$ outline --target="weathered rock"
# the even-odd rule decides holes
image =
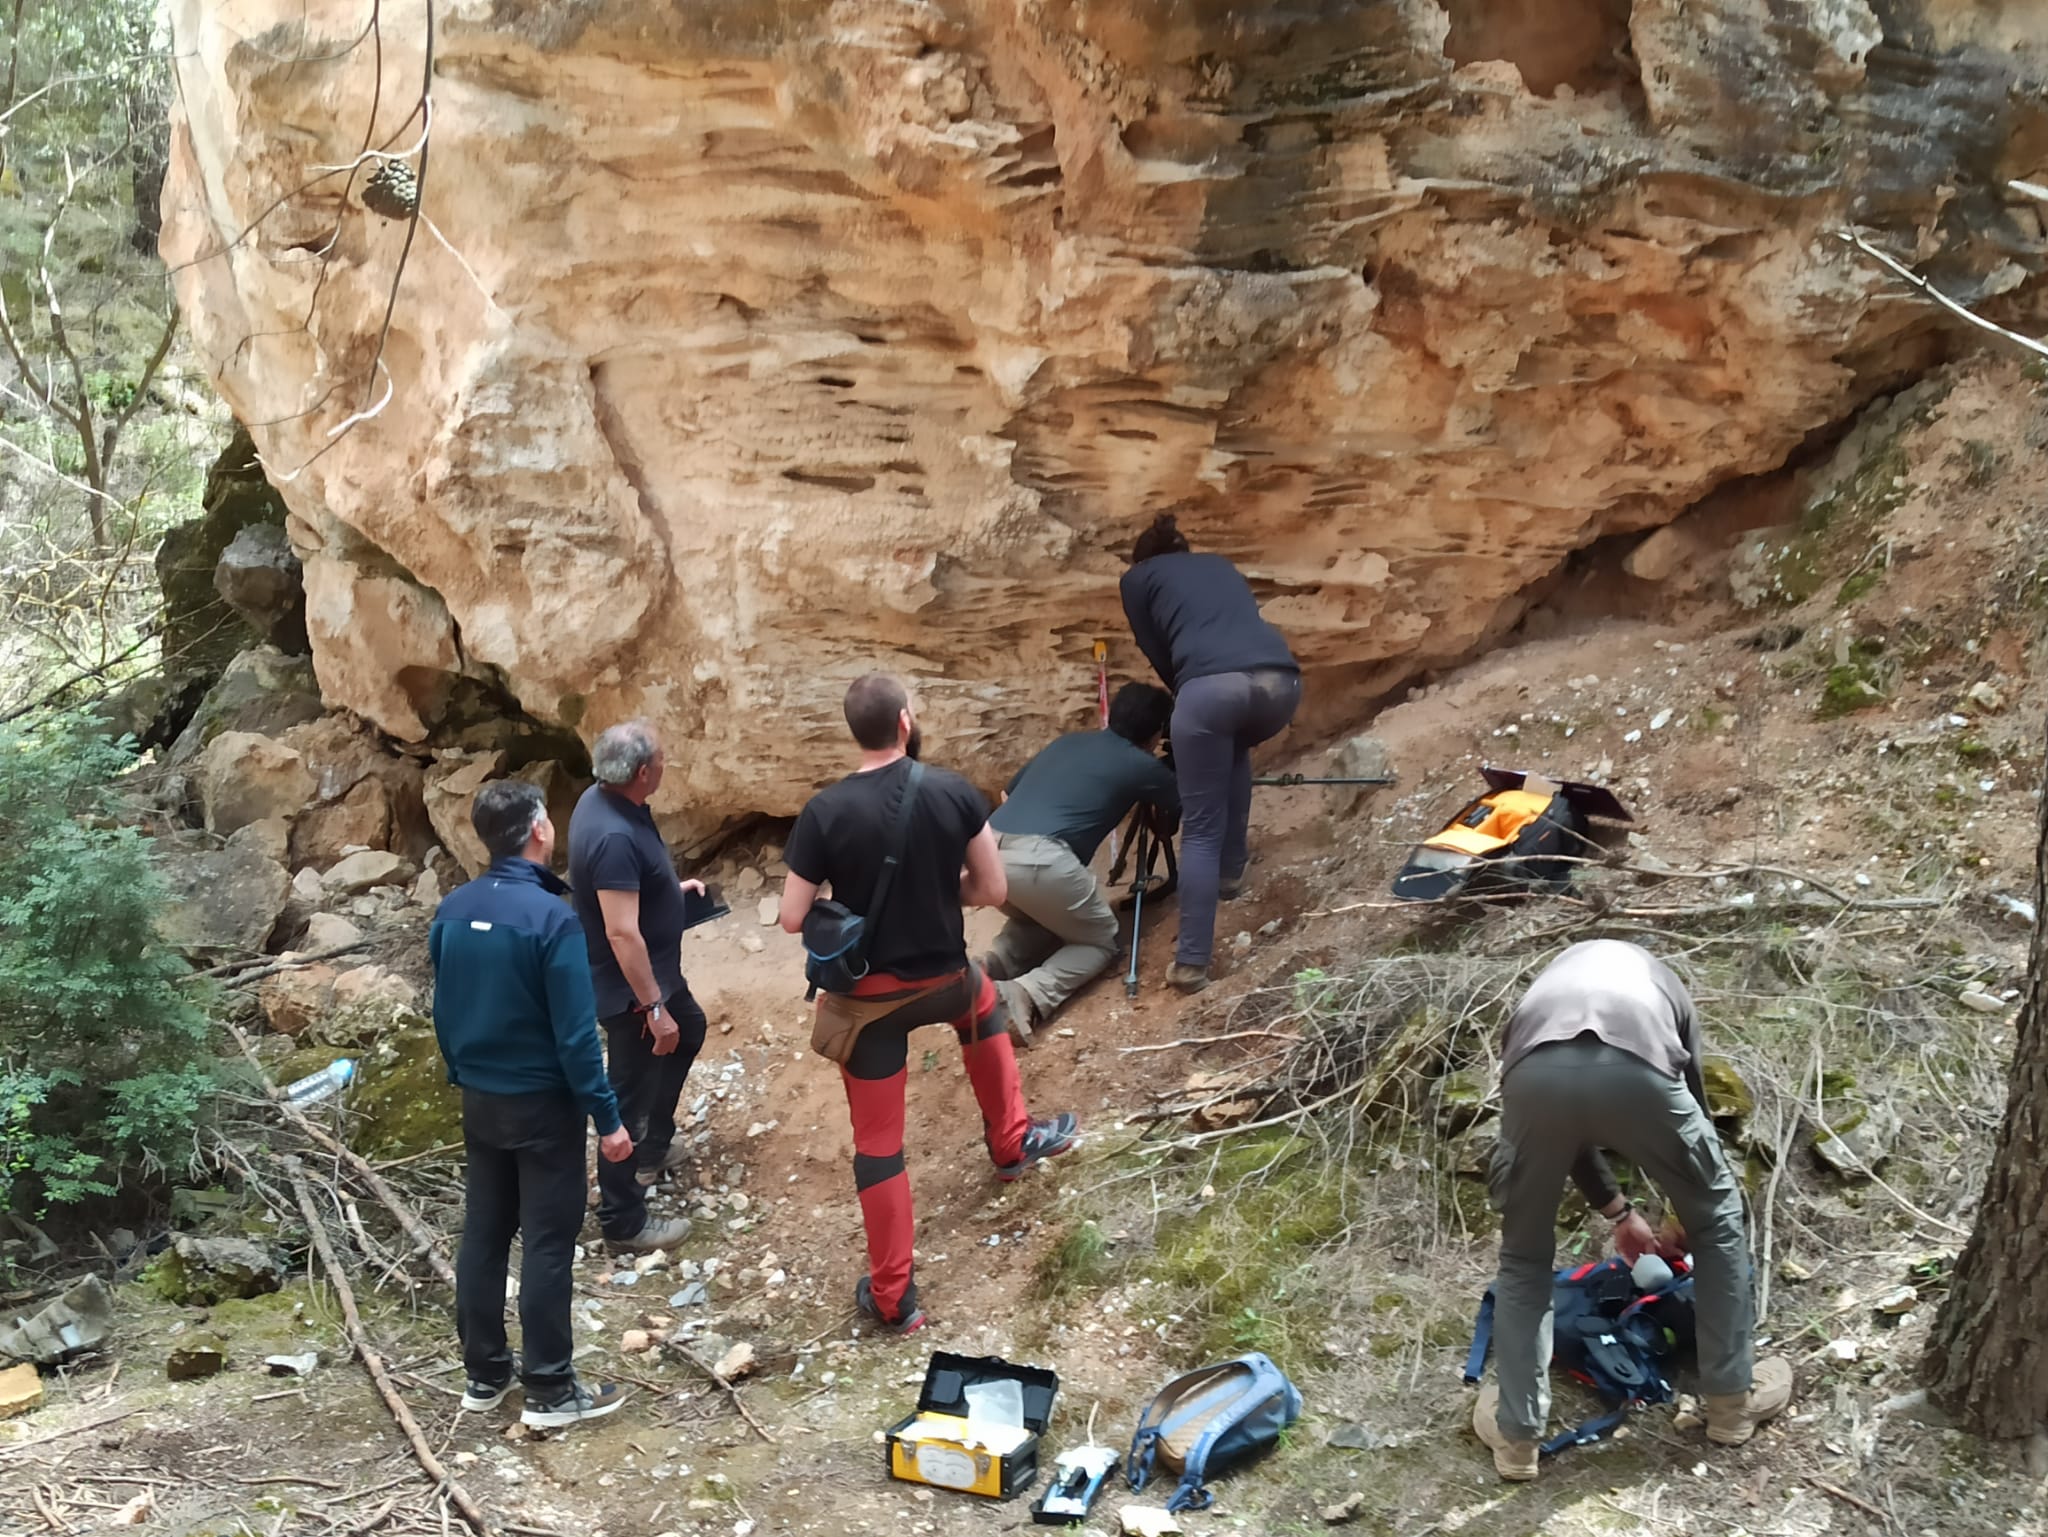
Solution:
[[[1734,1122],[1738,1127],[1747,1120],[1754,1107],[1754,1096],[1746,1080],[1732,1061],[1722,1056],[1707,1056],[1701,1064],[1701,1078],[1707,1097],[1707,1107],[1712,1120]]]
[[[298,818],[292,829],[292,856],[294,861],[319,866],[335,863],[344,848],[388,849],[392,823],[389,796],[378,779],[366,778],[356,783],[338,801],[309,809]]]
[[[294,900],[315,904],[325,899],[326,892],[321,872],[309,866],[296,870],[291,879],[291,890]]]
[[[197,782],[207,830],[225,835],[253,822],[274,818],[290,821],[314,796],[314,781],[299,753],[280,742],[255,733],[224,732],[207,747],[197,762]]]
[[[1335,1525],[1346,1524],[1356,1519],[1366,1509],[1367,1497],[1363,1491],[1354,1490],[1341,1501],[1322,1508],[1319,1513],[1320,1517],[1326,1524]]]
[[[210,470],[202,496],[203,515],[167,530],[154,557],[159,589],[164,594],[163,651],[182,669],[211,676],[254,638],[249,627],[222,599],[214,580],[222,556],[243,529],[264,524],[282,527],[288,513],[283,500],[267,480],[248,431],[239,425]]]
[[[442,759],[427,773],[423,792],[426,811],[438,840],[471,877],[481,873],[490,864],[489,856],[470,822],[470,809],[475,793],[487,782],[502,775],[506,756],[499,750],[473,754],[452,754]]]
[[[325,872],[322,878],[325,891],[330,895],[353,895],[378,886],[408,884],[417,874],[416,867],[399,855],[384,850],[361,850],[341,858]]]
[[[96,1275],[87,1275],[37,1311],[0,1325],[0,1358],[54,1366],[103,1343],[113,1322],[112,1300],[103,1281]],[[4,1388],[0,1388],[0,1417],[6,1417]]]
[[[226,1342],[217,1335],[209,1333],[194,1333],[180,1337],[170,1348],[166,1357],[166,1376],[173,1382],[200,1380],[217,1375],[225,1368],[227,1357]]]
[[[308,652],[302,567],[283,526],[259,522],[242,528],[222,553],[212,577],[219,596],[264,640],[290,656]]]
[[[219,952],[260,952],[284,909],[289,883],[284,867],[264,852],[255,835],[243,828],[219,850],[193,851],[160,839],[154,858],[170,899],[157,924],[162,937],[189,955],[201,956]]]
[[[290,1036],[300,1035],[332,1009],[336,968],[323,962],[280,973],[264,980],[258,987],[258,1002],[270,1030]]]
[[[331,264],[304,259],[335,228],[333,207],[294,191],[349,153],[341,126],[365,115],[373,70],[303,67],[306,49],[344,55],[363,25],[347,0],[176,1],[179,84],[162,242],[198,346],[282,475],[306,569],[309,636],[329,696],[406,740],[421,740],[464,682],[499,675],[529,712],[584,732],[647,711],[677,744],[659,805],[708,828],[737,810],[790,813],[848,757],[838,704],[848,673],[875,658],[917,669],[932,744],[991,783],[1069,721],[1094,684],[1089,642],[1108,637],[1119,672],[1143,674],[1117,605],[1121,551],[1151,513],[1173,506],[1197,542],[1243,557],[1311,676],[1298,738],[1326,728],[1513,625],[1532,587],[1600,536],[1650,530],[1721,483],[1764,471],[1932,349],[1937,316],[1825,231],[1850,219],[1893,248],[1924,251],[1944,289],[1973,300],[2008,263],[2038,271],[2039,250],[1998,179],[2025,165],[2041,111],[2014,77],[2048,27],[2035,11],[1930,0],[1888,2],[1883,47],[1865,0],[1636,0],[1523,26],[1486,5],[907,4],[860,0],[798,8],[474,5],[436,36],[436,73],[462,85],[463,111],[437,117],[428,197],[440,239],[414,242],[388,345],[379,348],[400,228],[356,209]],[[418,73],[421,29],[384,29],[384,79]],[[387,387],[403,407],[342,427]],[[285,28],[299,46],[247,46]]]
[[[166,1299],[188,1305],[209,1306],[231,1298],[250,1298],[279,1290],[283,1276],[277,1261],[266,1251],[248,1239],[180,1234],[148,1270],[150,1281]]]
[[[337,914],[318,913],[309,920],[299,946],[306,953],[320,953],[356,943],[364,937],[363,932],[358,926]]]
[[[414,904],[431,909],[439,905],[442,895],[441,877],[430,867],[422,872],[411,889],[410,899]]]
[[[718,1376],[728,1382],[736,1382],[752,1374],[758,1367],[754,1348],[750,1343],[742,1341],[734,1344],[717,1359],[714,1370]]]
[[[1466,1068],[1445,1074],[1437,1084],[1437,1125],[1439,1136],[1453,1139],[1476,1123],[1485,1112],[1489,1088],[1488,1075],[1480,1069]]]
[[[283,865],[287,859],[290,832],[289,823],[281,818],[266,818],[251,822],[235,831],[233,838],[238,844],[261,854],[264,858]]]
[[[412,1008],[417,999],[417,991],[410,982],[381,966],[367,965],[345,971],[334,980],[333,999],[336,1009],[367,1009],[389,1014]]]
[[[1810,1142],[1816,1157],[1829,1171],[1848,1179],[1867,1178],[1887,1160],[1901,1128],[1900,1116],[1888,1105],[1852,1099],[1826,1105],[1825,1123],[1813,1129]]]
[[[10,1418],[33,1411],[42,1404],[44,1393],[39,1374],[33,1364],[23,1364],[0,1370],[0,1419]]]
[[[166,766],[175,769],[193,763],[212,741],[225,731],[241,731],[276,737],[295,726],[318,718],[324,709],[311,661],[308,657],[287,657],[270,646],[259,646],[236,655],[206,695],[166,756]]]

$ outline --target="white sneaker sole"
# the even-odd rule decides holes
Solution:
[[[563,1428],[606,1416],[620,1408],[625,1400],[621,1397],[608,1404],[596,1407],[555,1410],[537,1410],[529,1408],[522,1412],[521,1423],[528,1427],[538,1429],[552,1429]]]
[[[493,1395],[483,1399],[466,1391],[460,1402],[461,1409],[470,1412],[481,1412],[491,1410],[501,1405],[512,1390],[512,1385],[508,1384]]]

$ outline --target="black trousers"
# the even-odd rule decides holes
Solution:
[[[519,1305],[523,1345],[522,1379],[531,1398],[545,1401],[573,1382],[571,1313],[574,1249],[586,1210],[585,1115],[568,1093],[498,1095],[463,1089],[463,1125],[467,1164],[464,1225],[457,1257],[457,1328],[469,1379],[493,1385],[509,1381],[515,1367],[506,1336],[505,1307],[510,1247],[516,1234],[523,1248]]]
[[[674,1053],[657,1057],[643,1016],[629,1012],[602,1019],[606,1039],[607,1075],[619,1104],[622,1122],[635,1144],[636,1157],[619,1163],[598,1160],[599,1225],[606,1239],[623,1240],[636,1236],[645,1225],[647,1190],[635,1179],[635,1169],[660,1167],[676,1135],[675,1114],[688,1073],[704,1043],[707,1019],[684,982],[663,1004],[681,1034]]]

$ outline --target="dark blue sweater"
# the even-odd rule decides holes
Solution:
[[[596,1022],[594,995],[582,928],[571,908],[559,898],[568,889],[550,871],[516,856],[494,862],[486,873],[452,892],[438,907],[430,932],[430,953],[435,969],[434,1016],[436,1035],[452,1083],[495,1095],[564,1091],[573,1096],[604,1136],[622,1125],[616,1099],[608,1084]]]
[[[1281,633],[1261,617],[1256,598],[1244,577],[1227,558],[1216,554],[1180,552],[1152,557],[1127,569],[1120,582],[1123,606],[1138,645],[1168,688],[1175,692],[1196,678],[1264,669],[1300,670]]]

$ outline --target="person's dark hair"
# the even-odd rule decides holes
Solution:
[[[845,717],[855,740],[864,749],[881,752],[896,745],[900,713],[909,705],[909,692],[901,679],[887,673],[873,672],[858,679],[849,687],[844,700]]]
[[[1120,688],[1112,701],[1109,714],[1109,730],[1139,746],[1147,746],[1168,727],[1173,707],[1172,696],[1161,688],[1140,682],[1128,682]]]
[[[1136,538],[1131,555],[1131,564],[1138,564],[1160,555],[1189,552],[1190,544],[1178,528],[1176,515],[1162,512],[1154,518],[1153,523]]]
[[[546,812],[545,799],[539,786],[525,780],[508,779],[489,782],[475,794],[471,809],[471,823],[493,860],[517,856],[523,852],[537,823]]]

